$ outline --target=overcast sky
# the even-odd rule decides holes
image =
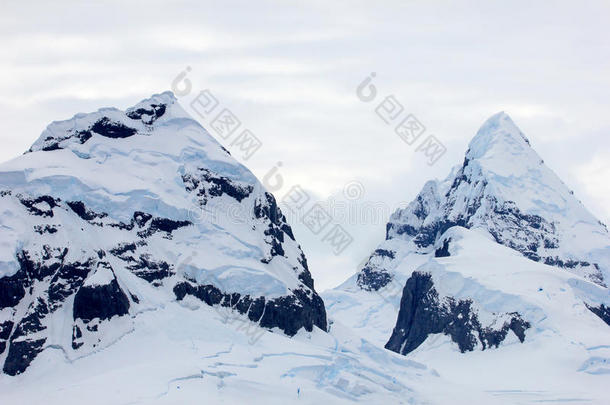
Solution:
[[[610,218],[610,2],[472,2],[310,1],[176,2],[150,1],[142,2],[43,2],[37,5],[27,2],[0,5],[0,142],[0,160],[7,160],[26,151],[50,121],[71,118],[76,112],[89,112],[105,106],[128,107],[152,94],[171,89],[173,79],[188,67],[193,92],[179,99],[188,111],[188,102],[199,90],[208,89],[262,141],[263,146],[245,163],[260,179],[281,161],[279,173],[286,183],[275,195],[280,199],[292,185],[300,185],[317,201],[347,201],[356,211],[375,206],[383,219],[354,221],[339,213],[336,218],[355,239],[341,255],[334,255],[330,246],[293,218],[294,231],[308,258],[319,291],[333,286],[347,278],[384,237],[386,220],[392,209],[411,200],[428,178],[445,178],[452,166],[461,162],[469,141],[486,118],[499,111],[506,111],[529,138],[532,146],[596,216],[608,224]],[[390,94],[426,126],[426,135],[434,134],[448,150],[433,167],[426,164],[425,156],[401,140],[374,112],[376,104]],[[356,97],[356,86],[373,71],[378,98],[367,104]],[[344,186],[357,191],[356,200],[345,200]]]

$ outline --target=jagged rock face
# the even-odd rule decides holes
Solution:
[[[166,301],[184,300],[187,295],[213,306],[229,307],[265,328],[278,328],[289,335],[316,327],[327,330],[325,306],[315,291],[305,258],[275,200],[248,170],[235,161],[211,136],[179,107],[170,92],[143,101],[129,110],[104,109],[50,125],[26,154],[0,166],[0,362],[6,374],[22,374],[46,347],[62,348],[68,358],[76,358],[108,345],[133,329],[137,313],[163,306]]]
[[[598,306],[590,305],[586,304],[587,308],[596,315],[603,320],[606,324],[610,326],[610,307],[606,306],[607,305],[602,304]]]
[[[326,327],[326,319],[323,302],[319,296],[312,294],[307,294],[300,290],[295,290],[295,295],[266,300],[264,296],[254,297],[237,293],[224,293],[213,285],[198,285],[189,281],[175,284],[174,291],[177,299],[181,300],[188,295],[193,296],[211,306],[218,305],[232,308],[238,313],[246,315],[253,322],[259,323],[260,326],[269,328],[278,327],[284,331],[287,335],[292,336],[297,333],[299,329],[304,328],[310,332],[315,325],[323,329]]]
[[[359,272],[357,280],[358,285],[365,290],[370,291],[374,291],[378,290],[389,283],[391,280],[390,274],[384,270],[384,265],[395,258],[395,255],[393,251],[385,249],[376,249],[369,258],[364,268]]]
[[[525,331],[531,325],[515,312],[506,314],[496,315],[496,319],[506,319],[502,322],[498,322],[493,326],[483,326],[479,320],[478,312],[474,309],[472,300],[458,300],[451,297],[439,297],[430,274],[417,272],[412,273],[404,288],[397,321],[391,337],[385,347],[390,350],[405,355],[416,349],[431,334],[442,333],[449,336],[458,345],[460,352],[473,351],[479,344],[482,349],[497,347],[505,340],[509,331],[513,332],[522,343],[525,339]]]
[[[505,113],[498,113],[485,123],[471,142],[463,164],[455,169],[444,181],[429,181],[416,198],[405,208],[394,213],[387,224],[386,241],[401,240],[408,249],[424,254],[430,253],[438,243],[440,236],[453,226],[485,229],[497,242],[518,251],[529,259],[568,270],[603,286],[610,274],[610,237],[604,224],[593,217],[573,194],[545,164],[531,147],[527,139]],[[391,264],[378,266],[373,254],[362,270],[367,279],[385,281],[368,285],[364,280],[359,285],[364,289],[377,289],[391,280]],[[380,249],[387,248],[382,243]]]
[[[364,329],[374,322],[369,319],[380,312],[396,321],[386,348],[404,354],[412,352],[432,334],[446,334],[462,352],[480,348],[496,347],[514,335],[523,343],[526,333],[534,333],[548,326],[540,326],[548,308],[541,307],[533,297],[548,293],[543,286],[555,272],[561,273],[557,295],[573,288],[575,301],[569,303],[608,322],[608,290],[605,283],[610,276],[610,239],[606,227],[593,217],[553,172],[545,166],[528,141],[506,114],[500,113],[490,118],[471,141],[463,163],[453,169],[444,181],[428,181],[417,196],[406,208],[398,210],[392,215],[386,229],[386,238],[370,256],[357,275],[331,294],[327,304],[355,327]],[[513,291],[511,284],[520,271],[540,286],[526,284],[527,293]],[[365,294],[364,299],[371,306],[360,305],[362,314],[349,314],[346,306],[360,294]],[[536,275],[528,275],[521,267],[531,268]],[[514,261],[516,268],[505,267],[504,263]],[[387,331],[389,324],[377,322]]]

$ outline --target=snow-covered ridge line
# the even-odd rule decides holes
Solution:
[[[575,341],[595,347],[606,337],[610,316],[610,293],[607,287],[610,265],[610,239],[606,227],[589,213],[565,185],[545,164],[531,147],[530,142],[505,113],[499,113],[487,120],[470,143],[462,164],[453,168],[447,179],[428,181],[414,200],[405,208],[393,213],[387,226],[386,240],[379,244],[359,271],[339,287],[323,294],[331,320],[340,319],[360,334],[393,351],[416,358],[424,353],[434,358],[436,346],[429,342],[443,335],[453,351],[469,352],[516,345],[525,348],[512,350],[527,352],[549,336],[560,348]],[[583,357],[579,357],[584,371],[596,368]]]
[[[420,253],[430,253],[442,234],[453,226],[485,229],[497,242],[517,250],[529,259],[565,269],[605,286],[610,274],[610,236],[605,226],[591,214],[556,175],[544,165],[543,161],[531,147],[529,141],[508,116],[503,111],[487,120],[470,143],[463,164],[443,181],[428,181],[414,201],[405,208],[395,212],[387,225],[387,240],[400,239]],[[364,278],[388,281],[388,276],[377,270],[378,255],[374,254],[363,268],[361,286],[368,288]],[[381,244],[378,250],[392,252]]]
[[[172,93],[157,94],[124,111],[109,107],[50,124],[26,154],[0,165],[1,210],[0,217],[0,359],[4,372],[13,375],[24,372],[46,347],[60,347],[72,357],[80,357],[116,342],[119,336],[133,329],[135,318],[145,310],[164,307],[169,301],[184,300],[187,295],[208,305],[230,308],[263,328],[276,329],[291,336],[302,330],[327,329],[325,307],[315,288],[305,257],[275,200],[249,170],[233,159],[227,151],[180,107]]]

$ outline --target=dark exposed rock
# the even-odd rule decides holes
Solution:
[[[182,227],[192,225],[191,221],[179,221],[173,220],[166,218],[153,218],[150,223],[147,229],[144,230],[137,233],[139,237],[145,238],[150,236],[155,233],[160,231],[165,232],[167,237],[170,238],[173,231]]]
[[[322,299],[315,292],[310,298],[304,290],[293,290],[293,295],[281,297],[267,301],[265,307],[263,315],[260,321],[260,326],[270,328],[277,327],[282,330],[289,336],[293,336],[300,328],[304,327],[306,331],[311,331],[314,325],[326,331],[327,327],[326,315]]]
[[[103,117],[95,122],[90,130],[102,136],[110,138],[126,138],[135,135],[138,131],[134,128],[129,127],[119,122],[112,121],[107,117]]]
[[[357,285],[361,288],[368,291],[376,291],[384,287],[390,283],[393,278],[389,272],[382,266],[382,263],[395,258],[395,252],[385,249],[376,249],[369,258],[367,262],[358,274],[357,281]]]
[[[5,372],[13,375],[24,371],[42,349],[45,339],[40,339],[40,333],[45,329],[44,320],[48,315],[62,306],[65,300],[79,289],[90,272],[93,265],[93,260],[72,263],[65,261],[68,249],[52,248],[43,244],[41,255],[42,262],[34,261],[31,254],[26,251],[22,251],[17,254],[19,270],[11,276],[0,278],[0,307],[15,307],[26,298],[26,292],[30,292],[36,283],[48,283],[47,289],[41,292],[35,300],[29,304],[27,311],[19,319],[11,321],[10,329],[12,329],[9,342],[0,337],[0,346],[8,347],[8,353],[4,366]],[[5,336],[6,322],[2,327],[1,336]]]
[[[435,251],[435,257],[446,257],[450,256],[449,247],[449,243],[451,242],[451,238],[447,238],[447,239],[443,241],[443,245],[437,249]]]
[[[129,309],[129,300],[115,278],[106,286],[84,286],[85,281],[98,261],[106,257],[106,252],[100,249],[91,253],[94,258],[81,262],[66,262],[68,249],[43,245],[38,252],[21,251],[16,254],[19,268],[13,275],[0,278],[0,309],[19,305],[38,285],[46,285],[22,317],[2,323],[0,333],[0,350],[8,353],[3,365],[5,372],[12,374],[23,372],[43,348],[45,339],[39,337],[44,335],[46,317],[64,305],[69,297],[74,296],[73,315],[87,324],[93,318],[108,319],[115,315],[126,315]],[[97,226],[114,225],[111,221],[96,221],[107,217],[106,213],[98,213],[89,209],[80,201],[63,202],[50,196],[28,197],[18,195],[19,202],[33,215],[50,218],[54,216],[53,208],[61,207],[81,219]],[[139,244],[146,244],[142,240],[138,242],[124,243],[112,250],[112,254],[130,263],[129,269],[140,277],[152,282],[173,274],[168,263],[156,260],[145,254],[133,256]],[[124,230],[132,230],[137,226],[140,230],[138,237],[145,238],[157,232],[163,232],[169,236],[175,230],[190,224],[189,222],[154,217],[149,213],[135,212],[129,224],[117,223],[117,227]],[[34,226],[34,231],[40,234],[59,232],[59,225],[42,224]],[[75,350],[83,344],[77,336],[83,334],[76,326],[72,343]],[[95,330],[97,325],[87,325],[87,330]],[[11,192],[3,192],[2,197],[10,196]],[[133,302],[137,302],[137,297],[131,295]]]
[[[70,296],[81,287],[94,265],[94,260],[90,260],[83,263],[77,262],[63,264],[58,270],[52,278],[48,290],[49,304],[52,308],[54,310],[62,305],[66,298]]]
[[[266,299],[262,297],[253,298],[247,295],[243,296],[237,293],[225,293],[213,285],[194,285],[189,282],[179,282],[174,288],[174,292],[178,300],[182,300],[187,295],[191,295],[211,306],[218,305],[229,307],[242,314],[246,314],[251,321],[259,323],[261,327],[270,328],[277,327],[292,337],[301,327],[309,331],[313,330],[313,325],[317,326],[323,330],[327,330],[326,315],[323,302],[316,293],[309,294],[302,290],[293,290],[292,295],[271,299]]]
[[[45,151],[50,151],[64,149],[60,144],[64,141],[71,139],[79,144],[83,144],[89,140],[93,136],[89,130],[80,130],[75,132],[69,132],[67,136],[62,136],[56,137],[52,136],[46,137],[40,150]],[[30,148],[26,153],[32,152],[34,148]]]
[[[52,234],[56,233],[58,230],[58,226],[60,225],[43,225],[45,226],[40,225],[36,225],[35,227],[34,225],[34,231],[39,234],[46,234],[44,233]]]
[[[605,286],[602,274],[597,263],[593,263],[568,257],[559,257],[551,251],[559,248],[559,236],[556,224],[539,215],[528,214],[522,211],[514,201],[501,201],[495,196],[483,174],[469,159],[465,158],[463,165],[456,174],[451,185],[445,194],[441,196],[435,183],[427,184],[414,201],[404,210],[395,215],[393,220],[388,223],[386,229],[386,240],[398,237],[408,237],[423,252],[438,243],[441,235],[451,227],[458,226],[468,228],[484,226],[498,243],[516,250],[531,260],[559,267],[572,269],[578,266],[588,269],[584,271],[590,280],[600,285]],[[448,254],[442,249],[438,254]]]
[[[92,133],[88,130],[83,130],[77,132],[75,137],[78,139],[81,144],[83,144],[89,140],[92,136]]]
[[[45,329],[42,323],[42,320],[49,312],[47,304],[43,299],[39,298],[30,305],[26,313],[26,314],[16,326],[11,337],[11,343],[16,339],[39,332]]]
[[[45,262],[44,264],[36,263],[30,259],[28,252],[24,251],[18,253],[17,258],[21,268],[13,275],[0,278],[0,308],[13,307],[18,304],[25,295],[27,289],[31,287],[34,281],[41,281],[50,276],[55,275],[51,281],[48,292],[52,304],[61,293],[62,287],[58,284],[66,282],[70,283],[75,282],[76,278],[75,271],[81,266],[79,263],[71,264],[63,262],[68,250],[53,249],[43,246]],[[86,278],[86,272],[81,276]]]
[[[204,206],[209,198],[218,197],[223,195],[227,195],[240,202],[251,194],[253,190],[253,186],[237,182],[210,170],[205,168],[198,168],[196,173],[187,173],[182,176],[183,182],[187,191],[196,193],[201,204]]]
[[[10,337],[10,342],[6,359],[3,368],[5,373],[13,376],[22,373],[42,350],[46,338],[30,339],[28,335],[35,334],[46,329],[42,324],[42,320],[49,312],[47,305],[40,297],[36,302],[31,304],[25,315],[15,327]]]
[[[390,233],[395,233],[399,235],[405,234],[411,236],[416,236],[418,233],[418,228],[405,224],[396,224],[389,221],[386,225],[386,235],[385,239],[388,240],[392,238]]]
[[[13,322],[9,320],[0,323],[0,340],[7,340],[9,337],[13,326]]]
[[[419,247],[427,247],[435,244],[435,243],[442,234],[450,228],[456,226],[467,226],[467,223],[465,219],[460,218],[460,219],[454,221],[446,220],[438,223],[423,227],[415,237],[414,240],[415,244]]]
[[[73,327],[72,340],[72,347],[75,351],[76,350],[85,344],[80,340],[82,337],[82,332],[78,325],[74,325]]]
[[[125,261],[134,261],[133,257],[131,256],[125,255],[129,252],[133,253],[135,252],[137,247],[135,243],[123,243],[118,245],[117,247],[110,250],[110,253],[120,258]]]
[[[119,286],[115,276],[109,284],[101,285],[88,285],[81,287],[75,295],[73,309],[73,319],[81,319],[86,323],[96,318],[103,320],[109,319],[115,316],[127,315],[130,306],[128,298]],[[98,264],[104,266],[104,263]]]
[[[159,118],[165,114],[166,108],[166,104],[151,104],[150,108],[146,108],[130,109],[126,111],[126,115],[130,118],[136,120],[141,120],[144,124],[150,125],[156,121]]]
[[[286,223],[285,223],[281,225],[281,229],[288,237],[294,241],[295,239],[291,227]]]
[[[270,257],[261,259],[262,263],[268,263],[273,257],[278,256],[284,256],[285,254],[282,244],[284,241],[284,234],[282,230],[276,226],[270,225],[263,233],[269,238],[266,238],[266,242],[271,246],[270,253]]]
[[[11,320],[7,320],[1,323],[0,324],[0,356],[4,352],[7,346],[7,342],[12,331],[14,324]]]
[[[390,350],[405,355],[417,348],[431,334],[442,333],[449,336],[458,346],[461,352],[473,351],[479,341],[484,349],[491,347],[497,347],[506,338],[508,331],[512,330],[522,343],[525,338],[525,330],[531,326],[516,312],[505,314],[511,319],[498,329],[481,326],[476,312],[472,307],[472,300],[458,300],[448,297],[441,301],[435,288],[430,274],[414,272],[407,282],[403,290],[398,318],[391,337],[385,347]]]
[[[27,209],[31,214],[40,216],[45,217],[54,217],[53,208],[57,207],[60,201],[53,198],[53,197],[47,195],[43,195],[32,199],[26,197],[20,196],[19,200]]]
[[[26,275],[25,270],[21,269],[13,275],[1,278],[0,279],[0,309],[8,307],[15,307],[25,295],[26,279]]]
[[[154,261],[149,254],[141,254],[137,260],[134,260],[133,264],[126,266],[126,268],[133,272],[137,276],[149,282],[160,280],[169,277],[174,274],[171,270],[172,266],[166,262],[161,260],[159,261]]]
[[[17,305],[25,295],[27,289],[29,289],[35,280],[41,281],[45,278],[55,273],[61,266],[65,256],[68,250],[51,249],[47,245],[43,246],[44,254],[43,256],[47,262],[46,265],[35,263],[30,259],[28,252],[22,251],[17,254],[17,259],[20,266],[19,270],[13,275],[0,278],[0,309]]]
[[[20,374],[26,370],[36,356],[43,350],[43,346],[46,341],[46,337],[42,339],[32,340],[24,340],[11,342],[7,357],[4,364],[3,369],[4,373],[14,376]]]
[[[392,251],[385,249],[376,249],[373,254],[374,255],[383,257],[387,257],[391,259],[394,259],[395,257],[395,253]]]
[[[224,294],[217,288],[212,285],[193,285],[188,282],[181,282],[176,285],[173,290],[176,297],[180,302],[186,295],[191,295],[196,297],[208,305],[212,306],[220,303],[224,299]]]
[[[277,204],[273,195],[266,192],[263,199],[256,201],[254,207],[254,212],[255,218],[260,219],[266,219],[274,225],[278,225],[282,222],[283,216]]]
[[[314,288],[314,281],[310,273],[305,255],[301,252],[300,256],[299,256],[298,260],[302,267],[303,267],[304,271],[301,271],[298,276],[299,280],[308,287],[313,290]],[[295,270],[297,270],[296,267]]]
[[[157,281],[169,277],[174,274],[172,270],[173,266],[162,260],[155,260],[149,253],[136,254],[137,247],[135,243],[124,243],[109,251],[110,253],[127,263],[126,268],[139,277],[144,279],[149,282]]]
[[[601,305],[596,307],[591,305],[585,304],[588,309],[602,319],[606,324],[610,326],[610,307],[606,306],[602,303]]]
[[[66,203],[72,210],[74,212],[83,220],[90,221],[96,218],[103,218],[108,215],[104,213],[99,214],[89,210],[85,207],[84,203],[80,201],[70,201]]]
[[[136,226],[142,229],[136,234],[141,238],[146,238],[157,232],[165,232],[167,238],[171,238],[171,233],[177,229],[193,224],[189,221],[181,220],[174,220],[166,218],[154,217],[151,214],[139,211],[135,211],[132,218],[129,223],[117,222],[107,222],[108,226],[117,228],[129,231],[133,230]],[[87,208],[83,202],[79,201],[72,201],[67,203],[71,210],[75,213],[82,219],[93,225],[103,227],[105,223],[99,222],[93,222],[94,219],[102,219],[109,216],[105,213],[99,213]]]
[[[391,274],[386,271],[379,269],[374,269],[369,266],[364,266],[361,270],[358,275],[357,280],[357,284],[363,289],[370,291],[376,291],[384,287],[389,284],[392,280]]]
[[[261,262],[268,263],[276,256],[285,256],[285,251],[282,244],[284,243],[284,235],[287,235],[290,239],[294,240],[294,236],[291,228],[288,224],[285,217],[282,213],[273,195],[265,191],[264,197],[256,200],[254,206],[254,217],[257,219],[263,219],[267,224],[267,229],[264,230],[265,239],[266,243],[270,245],[269,255],[260,260]],[[311,277],[305,260],[304,271],[307,274],[299,275],[299,279],[307,280]],[[302,265],[304,260],[300,260]]]
[[[153,215],[139,211],[135,211],[133,217],[133,222],[139,226],[140,227],[144,227],[149,220],[152,219]]]

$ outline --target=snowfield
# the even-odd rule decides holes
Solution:
[[[3,403],[84,403],[98,404],[201,403],[265,403],[280,404],[292,401],[307,403],[350,403],[354,401],[406,403],[418,402],[412,385],[425,378],[439,379],[427,367],[371,344],[338,325],[334,326],[330,334],[317,329],[312,332],[303,331],[292,338],[266,331],[255,343],[251,342],[251,331],[258,326],[246,324],[238,318],[230,317],[194,299],[177,303],[167,303],[166,307],[140,314],[136,317],[133,330],[105,349],[77,359],[68,359],[60,348],[49,348],[40,355],[26,373],[15,377],[1,376],[0,380]]]
[[[480,344],[474,351],[461,353],[455,342],[442,333],[430,335],[424,343],[405,357],[434,369],[444,382],[463,388],[447,397],[439,396],[430,380],[418,385],[416,391],[434,403],[468,403],[468,394],[492,395],[485,403],[513,403],[564,402],[604,404],[607,400],[607,385],[610,381],[610,328],[584,305],[583,299],[597,303],[610,302],[607,289],[565,271],[529,260],[513,250],[496,243],[484,233],[463,228],[453,228],[448,231],[456,242],[451,256],[438,258],[417,254],[408,255],[394,270],[397,280],[406,280],[415,271],[431,274],[440,296],[474,299],[479,319],[497,323],[497,314],[517,311],[532,324],[522,344],[511,331],[500,347],[483,350]],[[330,319],[339,319],[347,327],[380,347],[386,344],[396,322],[402,291],[389,285],[379,291],[371,292],[358,288],[354,277],[338,288],[322,293]]]

